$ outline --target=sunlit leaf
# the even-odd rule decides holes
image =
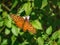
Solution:
[[[0,15],[0,21],[2,21],[2,17]]]
[[[12,41],[11,45],[13,45],[16,40],[16,38],[13,34],[11,38]]]
[[[57,42],[58,44],[59,45],[60,45],[60,37]]]
[[[52,32],[52,26],[50,26],[46,29],[46,32],[49,36]]]
[[[48,43],[48,44],[53,45],[53,41],[51,39]]]
[[[42,9],[48,4],[47,0],[42,0],[42,4],[41,9]]]
[[[4,19],[5,17],[6,19],[7,15],[10,15],[5,11],[3,11],[2,15]]]
[[[8,16],[4,21],[5,26],[8,26],[6,27],[11,28],[12,23],[11,25],[12,21],[9,15]]]
[[[26,45],[30,43],[25,40],[22,44],[19,45]]]
[[[40,22],[37,20],[31,22],[33,26],[37,29],[38,29],[42,30],[42,26],[41,22]]]
[[[7,36],[10,32],[10,30],[6,28],[5,31],[5,33]]]
[[[23,35],[24,33],[25,32],[20,32],[20,35]]]
[[[56,40],[58,37],[58,31],[57,31],[53,33],[51,38],[52,40]]]
[[[0,27],[2,27],[4,22],[5,21],[1,21],[0,23]]]
[[[39,37],[38,36],[37,43],[38,41],[38,45],[44,45],[44,42],[43,38]]]
[[[18,36],[20,30],[18,29],[20,28],[15,27],[17,26],[12,25],[12,33],[16,36]]]
[[[58,31],[58,38],[60,38],[60,28]]]
[[[23,6],[19,8],[17,13],[20,14],[24,11],[25,11],[26,15],[30,15],[30,14],[32,10],[31,4],[32,3],[28,2],[24,4],[23,5]]]
[[[19,1],[15,0],[11,8],[11,10],[15,7],[17,6],[18,2]]]
[[[30,14],[32,10],[31,3],[29,1],[27,4],[26,2],[23,6],[24,11],[25,10],[26,15],[30,15]]]
[[[5,25],[9,28],[11,28],[11,21],[10,21],[6,19],[5,20]]]
[[[32,12],[31,15],[35,15],[35,12]]]
[[[50,45],[57,45],[57,42],[51,40],[47,43]]]
[[[20,14],[24,11],[24,9],[20,7],[21,8],[19,8],[17,13]]]
[[[45,40],[49,37],[47,36],[49,35],[45,34],[41,36],[43,37],[42,38]]]
[[[7,39],[4,39],[2,43],[0,44],[3,45],[7,45]]]

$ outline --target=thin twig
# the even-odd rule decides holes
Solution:
[[[1,33],[2,31],[5,27],[4,25],[0,30]]]
[[[11,11],[6,5],[2,3],[2,6],[9,11]]]

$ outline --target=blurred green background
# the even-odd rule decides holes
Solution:
[[[60,0],[0,0],[0,45],[60,45]],[[25,16],[30,16],[30,20],[29,20],[32,25],[36,28],[36,32],[38,32],[36,34],[32,34],[28,32],[23,32],[23,30],[17,27],[12,19],[11,20],[10,14],[17,14],[22,17]]]

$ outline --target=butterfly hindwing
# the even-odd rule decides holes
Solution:
[[[23,29],[24,31],[28,30],[28,32],[35,33],[36,33],[36,31],[34,27],[27,21],[25,21]]]

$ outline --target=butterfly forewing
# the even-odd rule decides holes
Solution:
[[[20,28],[22,28],[24,22],[24,18],[21,17],[14,14],[12,14],[11,17],[14,21],[16,25]]]

